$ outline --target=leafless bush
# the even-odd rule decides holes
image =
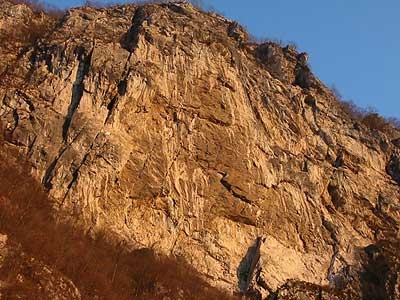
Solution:
[[[14,4],[23,4],[29,7],[36,16],[36,17],[30,19],[24,23],[18,21],[14,22],[12,28],[3,28],[0,32],[0,42],[2,45],[22,47],[33,44],[39,39],[51,32],[57,22],[66,12],[49,6],[37,0],[8,0]],[[39,15],[44,13],[45,17]]]
[[[110,3],[105,3],[104,1],[98,0],[86,0],[84,4],[84,6],[95,8],[103,8],[111,6],[116,5],[116,2]]]
[[[294,41],[288,41],[287,46],[289,48],[291,48],[297,51],[299,48],[298,44]]]
[[[45,10],[45,6],[47,6],[41,2],[37,0],[10,0],[8,1],[14,4],[25,4],[35,12],[42,12]]]
[[[34,13],[38,14],[42,13],[46,13],[48,16],[56,18],[60,18],[65,14],[65,10],[62,10],[48,4],[44,2],[37,0],[7,0],[14,4],[23,4],[28,6]]]
[[[386,118],[382,116],[373,108],[364,109],[357,106],[353,101],[349,101],[343,100],[341,95],[337,88],[334,85],[331,90],[337,100],[342,111],[343,111],[350,117],[354,120],[363,124],[369,128],[373,130],[377,130],[383,132],[388,133],[395,128],[400,130],[400,120],[394,117]]]
[[[342,95],[341,94],[337,87],[334,85],[332,85],[331,90],[331,91],[337,100],[342,101],[343,101]]]
[[[340,100],[342,98],[338,98],[337,96],[338,101],[339,99],[340,101],[339,103],[342,110],[353,119],[358,121],[362,120],[363,117],[365,113],[366,112],[359,107],[352,101],[348,101]]]
[[[5,30],[0,32],[0,42],[10,47],[15,46],[22,47],[33,44],[39,39],[43,37],[48,33],[49,33],[53,26],[53,22],[47,21],[38,22],[31,20],[26,24],[16,24],[12,30],[6,31]]]
[[[388,129],[389,123],[386,119],[378,114],[378,113],[371,110],[371,111],[365,113],[362,118],[361,121],[362,123],[371,129],[373,129],[384,132]]]
[[[283,48],[287,46],[285,42],[283,40],[275,38],[261,37],[256,36],[251,34],[249,34],[249,40],[252,44],[253,43],[260,45],[264,44],[271,43],[278,45],[282,48]]]
[[[387,121],[391,124],[398,129],[400,129],[400,119],[395,117],[391,117],[387,118]]]
[[[34,14],[27,17],[11,19],[10,23],[0,29],[0,53],[9,59],[3,62],[4,65],[1,70],[0,79],[0,84],[9,88],[16,88],[21,87],[24,83],[24,74],[18,71],[18,67],[19,65],[17,61],[19,57],[23,56],[28,50],[33,48],[37,44],[39,40],[43,39],[53,31],[60,19],[64,14],[64,12],[50,8],[49,8],[38,1],[18,0],[9,0],[11,3],[28,5]]]

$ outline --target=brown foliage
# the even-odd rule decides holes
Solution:
[[[58,18],[62,17],[65,13],[65,11],[57,8],[46,3],[38,0],[7,0],[10,2],[14,4],[23,4],[27,6],[34,12],[37,14],[44,13],[52,17]]]
[[[45,9],[45,5],[39,1],[37,0],[7,0],[10,2],[16,5],[19,4],[23,4],[28,6],[32,11],[37,12],[43,12]]]
[[[338,90],[333,86],[331,90],[337,100],[338,100],[341,110],[345,112],[348,116],[354,120],[363,124],[372,130],[377,130],[385,133],[389,133],[395,128],[400,130],[400,120],[394,117],[386,118],[378,114],[375,109],[371,108],[367,109],[363,109],[359,107],[352,101],[347,101],[343,100]]]
[[[108,242],[106,234],[98,234],[94,240],[78,228],[57,222],[54,217],[52,202],[39,184],[29,176],[26,167],[16,166],[11,163],[8,155],[0,143],[0,201],[0,231],[5,233],[15,242],[21,244],[23,251],[32,257],[45,263],[70,278],[82,293],[83,299],[91,298],[97,295],[102,299],[161,299],[165,297],[172,299],[232,299],[231,297],[211,287],[202,280],[192,267],[182,260],[158,256],[151,249],[142,249],[129,251],[121,245],[113,245]],[[31,300],[37,296],[37,290],[32,282],[22,286],[17,280],[17,272],[12,261],[0,268],[0,279],[7,279],[11,285],[3,292],[18,291]]]
[[[13,31],[0,31],[0,41],[3,45],[7,46],[10,50],[21,47],[25,47],[29,45],[33,45],[37,40],[43,37],[50,32],[53,27],[54,23],[49,20],[38,22],[34,20],[30,20],[27,24],[16,24],[12,30]]]
[[[14,20],[14,22],[10,24],[6,27],[0,30],[0,42],[3,46],[2,50],[9,51],[17,51],[22,49],[28,46],[32,46],[40,39],[46,36],[54,27],[60,15],[47,15],[44,17],[38,16],[29,18],[26,22],[22,22],[22,20]],[[38,13],[38,12],[42,13],[43,9],[41,5],[35,2],[34,4],[29,5],[32,9],[33,12]],[[13,0],[13,2],[23,2],[25,5],[27,1]]]
[[[84,2],[84,6],[95,8],[105,8],[115,6],[121,4],[120,0],[111,1],[105,0],[87,0]],[[138,5],[155,4],[159,4],[169,2],[171,2],[167,0],[136,0],[131,2],[134,3]]]
[[[359,108],[354,102],[350,101],[345,101],[341,100],[341,98],[337,96],[337,95],[335,92],[336,97],[339,101],[340,106],[343,111],[349,116],[353,119],[357,120],[361,120],[364,114],[364,111]]]
[[[0,43],[5,47],[12,48],[13,46],[22,47],[34,44],[39,39],[43,37],[52,31],[56,23],[66,12],[52,7],[51,7],[38,0],[7,0],[15,5],[19,4],[23,4],[29,7],[36,16],[32,18],[30,18],[25,23],[21,22],[23,20],[17,20],[12,24],[12,28],[6,28],[0,31]]]
[[[106,6],[106,5],[103,1],[99,0],[86,0],[84,4],[84,6],[86,6],[96,8],[101,8]]]
[[[377,112],[372,111],[364,114],[361,120],[362,123],[371,129],[373,129],[384,132],[388,129],[389,129],[390,124],[389,124],[388,120],[378,114]]]
[[[25,79],[23,74],[17,71],[19,65],[17,60],[30,49],[34,48],[39,40],[43,39],[53,31],[59,20],[65,14],[62,11],[49,8],[37,1],[19,0],[7,0],[12,3],[17,4],[24,4],[31,8],[33,14],[19,18],[11,18],[6,21],[6,26],[0,29],[0,55],[3,55],[7,59],[0,62],[0,84],[10,88],[21,87]]]

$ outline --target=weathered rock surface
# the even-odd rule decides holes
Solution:
[[[245,31],[236,23],[215,14],[207,14],[184,2],[139,6],[128,5],[102,9],[83,7],[70,10],[51,31],[17,53],[7,53],[7,70],[3,72],[0,88],[0,116],[6,139],[5,147],[16,150],[31,164],[31,175],[46,188],[60,219],[82,226],[91,236],[104,231],[112,241],[122,242],[130,249],[151,248],[160,253],[184,258],[214,286],[236,292],[249,272],[254,273],[254,288],[279,299],[314,299],[336,299],[319,296],[322,288],[335,288],[339,299],[345,299],[350,288],[359,299],[399,299],[398,248],[392,246],[399,238],[400,202],[399,180],[400,176],[399,151],[392,137],[354,123],[341,109],[331,91],[313,76],[307,64],[307,56],[290,47],[282,48],[272,43],[259,45],[249,42]],[[245,256],[260,236],[264,241],[259,247],[260,263],[250,268]],[[384,279],[375,268],[383,260],[388,266]],[[378,294],[367,298],[371,286],[382,287]],[[378,247],[380,260],[368,252],[371,247]],[[1,21],[0,31],[6,28],[9,18]],[[379,250],[382,243],[393,250]]]

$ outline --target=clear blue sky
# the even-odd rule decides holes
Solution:
[[[326,85],[330,86],[334,85],[340,92],[344,99],[350,99],[362,107],[374,107],[384,116],[400,117],[400,0],[334,0],[330,1],[316,0],[242,0],[203,0],[204,7],[210,7],[227,17],[236,20],[247,28],[250,33],[256,37],[278,39],[284,42],[294,42],[298,47],[300,51],[308,52],[310,56],[309,60],[313,71]],[[46,2],[61,7],[77,6],[82,4],[84,0],[46,0]]]

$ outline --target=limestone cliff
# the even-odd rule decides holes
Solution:
[[[55,221],[81,229],[84,235],[94,239],[101,233],[110,244],[129,250],[152,249],[156,254],[182,259],[201,275],[206,282],[230,293],[245,292],[272,299],[400,299],[399,284],[400,158],[399,141],[400,133],[396,129],[383,133],[355,121],[344,110],[331,91],[313,75],[307,63],[307,54],[270,42],[262,44],[253,43],[239,24],[213,13],[206,13],[185,2],[142,5],[128,5],[103,8],[82,7],[69,10],[61,19],[34,12],[24,5],[15,5],[5,1],[0,7],[0,37],[9,38],[0,48],[0,118],[4,134],[3,153],[18,153],[7,157],[8,161],[24,160],[30,177],[43,186]],[[36,36],[11,40],[9,28],[23,28],[28,23],[37,25]]]

